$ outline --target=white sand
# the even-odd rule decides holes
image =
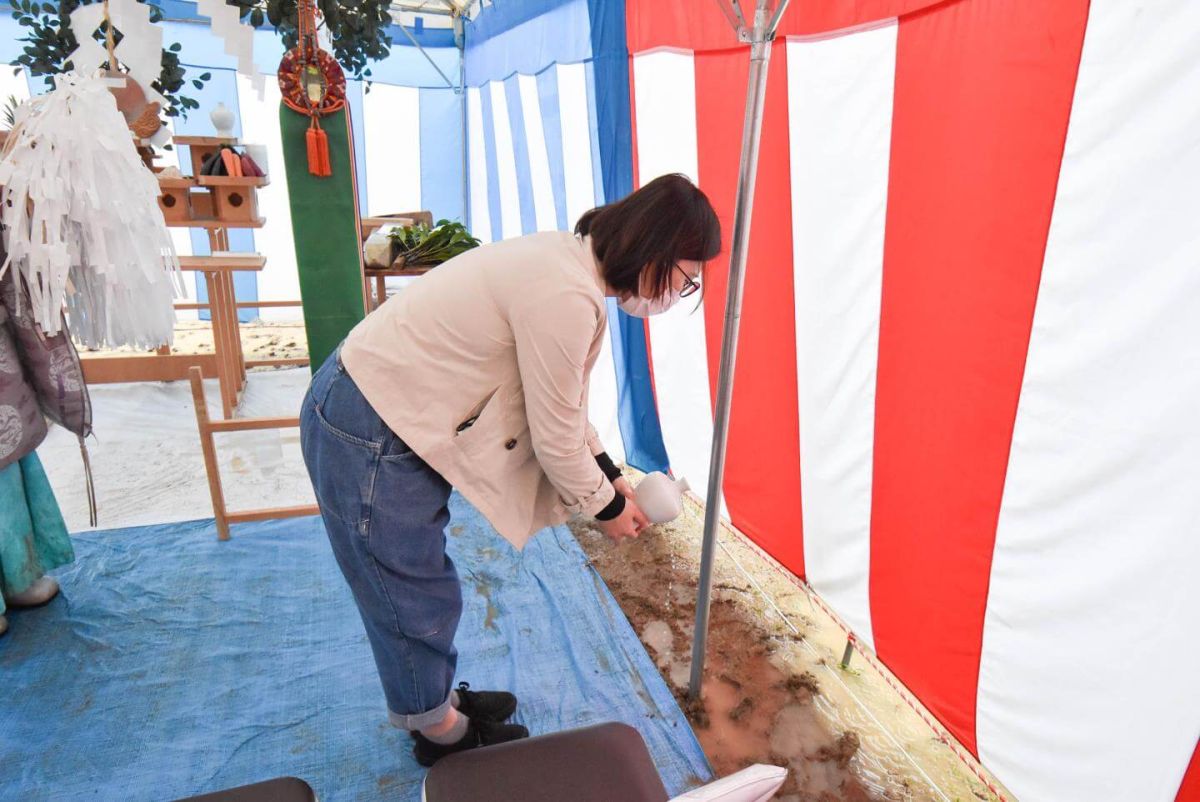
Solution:
[[[90,387],[95,437],[88,440],[102,529],[212,517],[213,513],[189,384],[182,382],[97,385]],[[313,503],[312,490],[300,456],[297,428],[220,434],[216,439],[227,506],[232,510]],[[54,426],[49,437],[38,449],[71,532],[89,528],[83,467],[76,436]],[[250,373],[238,417],[296,416],[310,376],[307,368]],[[220,406],[216,380],[205,381],[211,415],[219,415]]]

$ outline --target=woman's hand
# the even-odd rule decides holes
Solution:
[[[627,497],[625,507],[621,514],[610,520],[597,522],[602,531],[615,543],[620,543],[624,538],[637,537],[642,529],[649,525],[648,519],[638,506],[635,501]]]
[[[634,491],[628,480],[623,475],[614,480],[612,483],[617,492],[624,496],[628,501],[636,501]]]

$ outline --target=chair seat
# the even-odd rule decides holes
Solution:
[[[316,802],[317,798],[312,788],[305,781],[292,777],[285,777],[178,800],[176,802]]]
[[[614,802],[667,802],[668,796],[643,740],[637,730],[622,723],[606,723],[452,754],[438,761],[426,776],[423,792],[426,802],[479,802],[519,800],[523,802]]]

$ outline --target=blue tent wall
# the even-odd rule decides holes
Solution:
[[[558,78],[557,65],[582,64],[586,72],[589,148],[592,155],[594,201],[597,206],[626,196],[633,184],[628,57],[625,36],[625,3],[621,0],[527,0],[521,3],[499,3],[486,7],[466,26],[465,69],[467,86],[477,92],[482,125],[486,187],[472,185],[470,191],[484,196],[476,208],[487,209],[486,227],[474,219],[471,224],[491,232],[492,238],[538,230],[533,183],[530,179],[529,138],[524,121],[525,101],[516,76],[536,76],[536,95],[554,199],[554,228],[569,230],[576,222],[566,210],[567,183],[561,112],[564,100]],[[667,459],[652,391],[643,320],[629,317],[610,302],[610,330],[618,403],[618,422],[627,462],[644,470],[666,470]],[[505,202],[500,190],[504,162],[513,166],[518,192],[516,203]],[[499,153],[501,143],[495,133],[499,118],[495,100],[502,93],[509,127],[503,132],[513,152]],[[511,222],[519,213],[519,227]],[[499,82],[503,92],[492,87]]]

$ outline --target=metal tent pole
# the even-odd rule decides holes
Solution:
[[[410,41],[426,59],[444,81],[447,88],[455,89],[455,84],[447,77],[445,73],[413,35],[404,25],[397,25],[400,29]]]
[[[739,38],[752,44],[738,183],[735,204],[729,275],[707,496],[689,687],[689,697],[696,700],[700,696],[706,654],[713,569],[721,510],[721,498],[744,282],[748,252],[765,96],[772,42],[778,22],[790,0],[781,0],[774,17],[770,17],[769,0],[757,0],[753,28],[749,31],[739,30]]]
[[[459,50],[459,80],[458,93],[460,97],[460,116],[462,195],[462,207],[461,220],[464,225],[468,225],[469,199],[469,190],[468,173],[469,169],[468,152],[468,118],[467,95],[465,89],[465,18],[460,14],[456,14],[453,19],[455,35],[455,40]]]

